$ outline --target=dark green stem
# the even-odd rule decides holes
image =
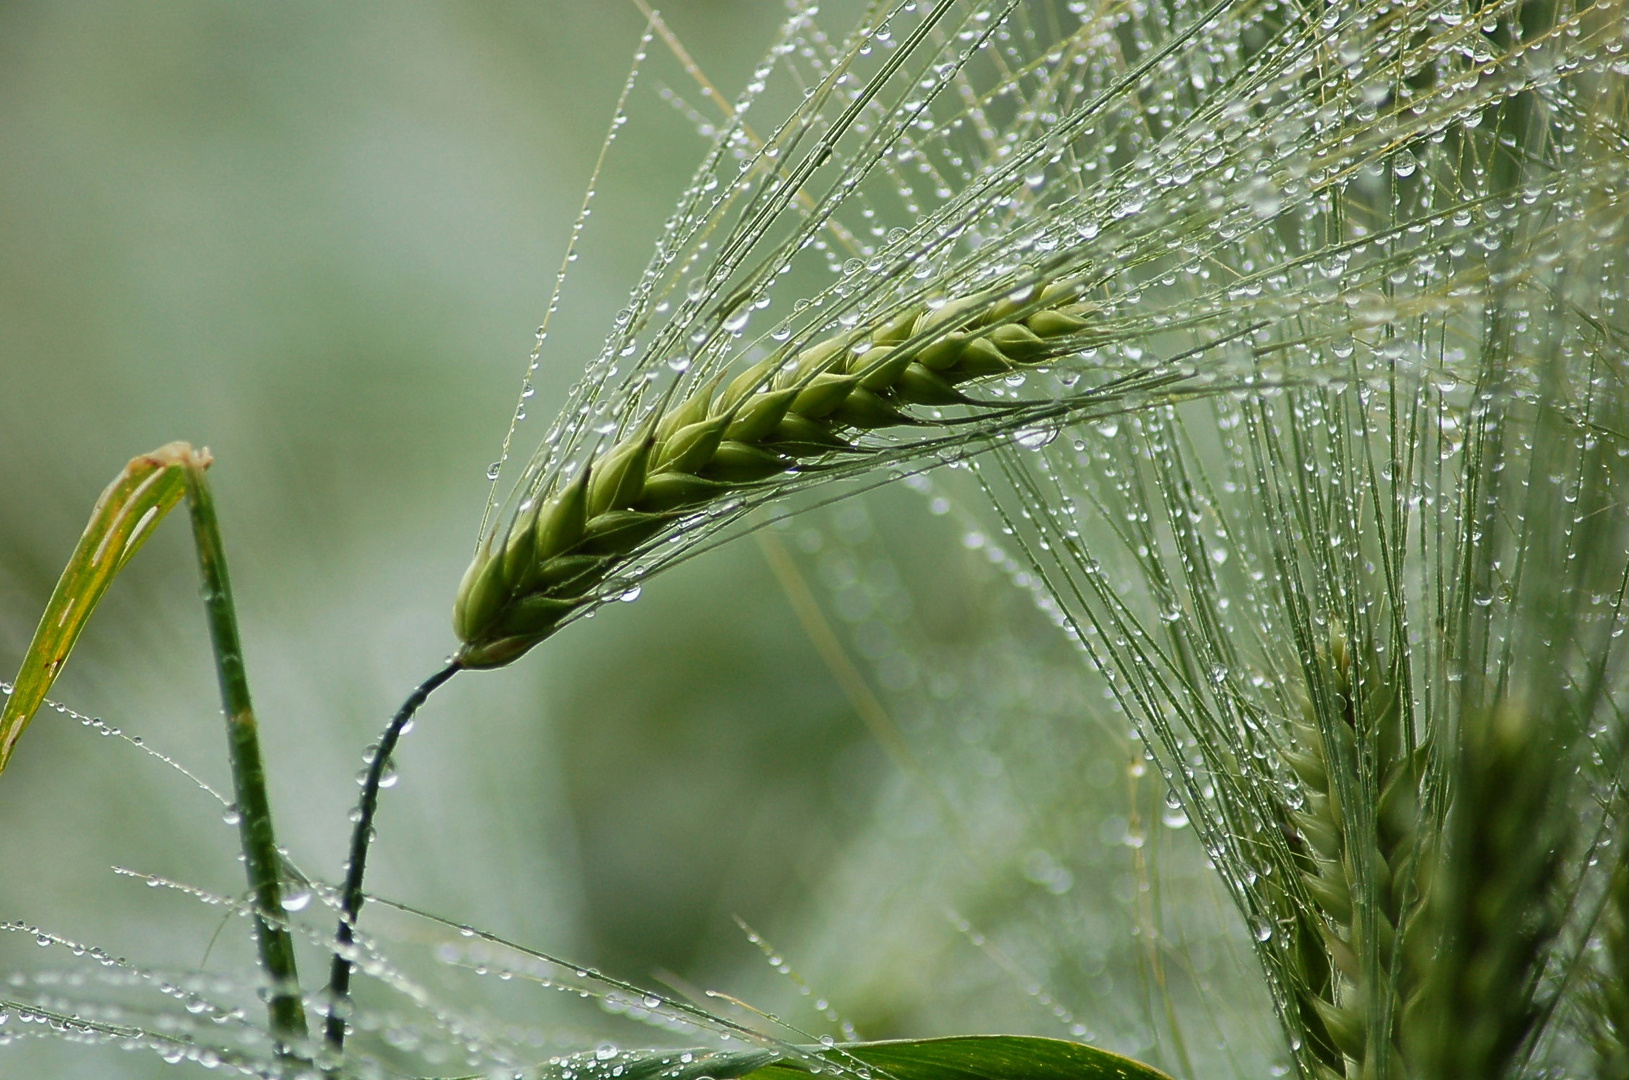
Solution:
[[[300,991],[293,940],[281,921],[280,856],[276,846],[269,798],[221,536],[203,464],[192,464],[187,469],[187,491],[202,582],[202,593],[210,628],[225,717],[242,849],[244,854],[261,965],[271,983],[268,1005],[272,1035],[286,1056],[309,1035]]]
[[[382,734],[369,762],[355,823],[341,896],[342,911],[336,934],[336,941],[327,993],[331,1009],[325,1024],[325,1037],[328,1045],[336,1054],[342,1050],[346,1033],[346,1011],[340,1004],[348,1001],[352,966],[350,957],[355,925],[364,897],[362,887],[382,776],[406,725],[431,693],[463,668],[455,660],[419,685],[396,712]]]

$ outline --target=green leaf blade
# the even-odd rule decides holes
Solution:
[[[685,1054],[675,1050],[626,1052],[611,1062],[595,1061],[592,1053],[566,1059],[557,1065],[557,1076],[610,1076],[607,1066],[616,1065],[623,1080],[806,1080],[811,1074],[810,1065],[819,1062],[822,1073],[852,1077],[868,1074],[872,1080],[1171,1080],[1167,1075],[1143,1063],[1080,1043],[1040,1037],[997,1035],[970,1035],[927,1039],[845,1044],[801,1048],[802,1053],[757,1048],[738,1051],[695,1050]]]
[[[858,1063],[872,1070],[877,1079],[906,1080],[1170,1080],[1165,1074],[1140,1062],[1080,1043],[1037,1037],[994,1035],[972,1035],[916,1040],[904,1040],[843,1045],[820,1051],[820,1056],[851,1074]],[[746,1080],[799,1080],[808,1071],[785,1059],[749,1074]]]
[[[108,587],[161,520],[185,493],[185,470],[190,466],[207,467],[211,459],[206,451],[198,451],[185,442],[174,442],[132,459],[99,497],[90,519],[46,606],[0,717],[0,772],[5,768],[17,742],[65,664],[79,636]]]

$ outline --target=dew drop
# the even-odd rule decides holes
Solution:
[[[1265,220],[1278,214],[1282,208],[1283,198],[1279,189],[1263,176],[1254,182],[1247,188],[1245,195],[1252,212],[1258,219]]]
[[[1348,298],[1347,302],[1351,305],[1354,320],[1361,325],[1374,326],[1389,322],[1397,316],[1396,309],[1392,302],[1381,294],[1370,292],[1364,292]]]

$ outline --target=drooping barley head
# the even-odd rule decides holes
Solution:
[[[455,605],[454,628],[464,645],[457,656],[468,667],[499,666],[528,650],[586,604],[626,555],[697,507],[858,450],[845,436],[877,429],[929,423],[921,409],[954,407],[989,414],[995,410],[966,396],[959,387],[1015,372],[1080,348],[1094,307],[1081,299],[1078,283],[1055,281],[1026,286],[1014,295],[970,295],[933,307],[910,304],[880,324],[860,327],[797,350],[782,349],[742,371],[720,389],[721,377],[690,388],[690,394],[651,412],[636,429],[522,505],[505,535],[495,536],[467,570]]]

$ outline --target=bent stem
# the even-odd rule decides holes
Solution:
[[[400,707],[385,729],[369,762],[352,837],[341,898],[341,917],[338,925],[327,994],[331,1008],[324,1027],[327,1045],[337,1054],[342,1050],[346,1033],[346,1011],[340,1003],[348,1000],[352,965],[350,954],[354,939],[354,928],[363,900],[362,888],[367,855],[373,832],[372,824],[376,812],[382,775],[405,727],[430,694],[462,669],[460,662],[455,660],[419,685]]]
[[[282,1055],[307,1039],[308,1031],[299,985],[294,946],[289,930],[278,920],[283,912],[279,874],[280,858],[276,844],[264,770],[221,536],[203,463],[190,462],[186,469],[186,488],[199,563],[203,598],[208,618],[225,717],[242,849],[244,854],[261,965],[272,984],[268,1004],[271,1031]]]

